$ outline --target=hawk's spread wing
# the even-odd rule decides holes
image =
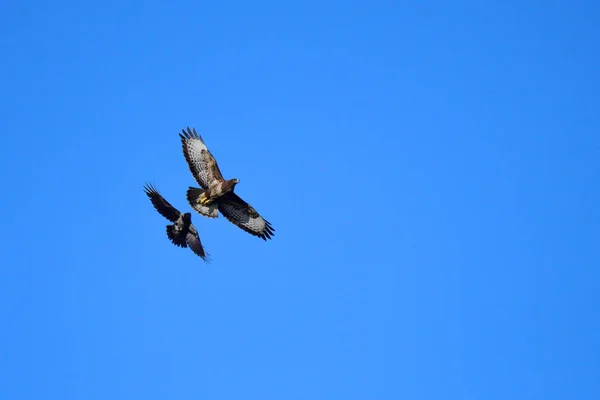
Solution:
[[[220,212],[232,223],[236,225],[245,231],[264,240],[270,239],[274,234],[275,229],[271,225],[271,224],[258,214],[255,209],[233,192],[229,192],[218,201],[218,207]]]
[[[193,225],[190,225],[189,231],[187,232],[186,239],[187,244],[194,253],[202,258],[205,262],[210,262],[210,256],[205,250],[202,244],[197,231]]]
[[[177,221],[180,215],[180,212],[161,196],[152,184],[144,184],[144,190],[147,195],[150,199],[156,210],[163,216],[170,221],[173,222]]]
[[[221,182],[224,180],[215,159],[207,148],[201,136],[197,134],[195,127],[192,131],[189,127],[180,134],[183,152],[191,172],[199,185],[206,189],[215,183]]]

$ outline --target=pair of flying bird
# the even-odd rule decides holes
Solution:
[[[240,182],[237,178],[226,180],[223,177],[216,161],[208,149],[202,137],[188,127],[179,134],[182,144],[183,153],[192,174],[201,188],[189,187],[187,194],[188,203],[197,213],[210,218],[218,218],[218,211],[228,220],[245,231],[266,241],[274,235],[274,229],[269,222],[259,215],[254,208],[234,193],[234,188]],[[166,227],[168,238],[176,245],[184,248],[188,247],[205,261],[209,261],[209,256],[202,244],[197,230],[191,222],[191,213],[183,213],[178,210],[162,197],[153,185],[145,184],[144,189],[155,208],[160,214],[173,223]]]

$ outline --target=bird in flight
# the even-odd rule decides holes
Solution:
[[[154,186],[147,183],[144,187],[144,191],[150,199],[154,207],[159,213],[173,224],[167,225],[166,230],[168,238],[177,246],[184,248],[189,247],[192,251],[206,262],[210,262],[210,256],[205,250],[202,244],[197,230],[191,222],[191,213],[181,213],[166,200],[161,196]]]
[[[198,135],[195,128],[192,131],[189,127],[179,134],[182,142],[183,153],[192,174],[201,188],[188,187],[187,199],[191,207],[200,214],[210,218],[217,218],[219,210],[223,216],[232,223],[248,233],[264,240],[271,239],[275,230],[270,223],[261,216],[257,211],[234,192],[234,188],[240,181],[236,178],[225,180],[215,159],[208,149],[202,137]]]

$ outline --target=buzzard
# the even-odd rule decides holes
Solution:
[[[184,248],[189,247],[194,253],[202,258],[206,262],[210,262],[210,257],[203,247],[197,230],[191,222],[191,213],[182,213],[175,208],[159,194],[157,190],[150,184],[144,185],[144,191],[150,199],[156,210],[164,217],[174,223],[166,226],[167,237],[177,246]]]
[[[187,199],[191,207],[199,213],[210,218],[217,218],[219,211],[228,220],[243,230],[266,241],[273,236],[275,229],[251,206],[234,193],[234,188],[240,182],[237,178],[226,180],[223,177],[215,159],[208,149],[202,137],[198,135],[195,128],[192,131],[189,127],[180,134],[183,152],[191,172],[201,188],[188,187]]]

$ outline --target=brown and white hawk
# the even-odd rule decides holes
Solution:
[[[180,134],[184,155],[191,172],[201,188],[188,187],[187,198],[190,205],[194,210],[203,215],[212,218],[217,218],[219,211],[231,222],[245,231],[264,240],[270,239],[274,234],[275,229],[251,206],[234,193],[234,188],[240,182],[237,178],[226,180],[224,179],[215,159],[208,149],[202,137],[198,135],[195,128],[192,131],[189,127]]]
[[[210,262],[210,255],[205,250],[202,244],[197,230],[191,222],[191,213],[182,213],[175,208],[159,194],[155,187],[150,184],[145,184],[144,190],[155,208],[162,216],[174,223],[166,226],[167,237],[177,246],[184,248],[189,247],[194,253],[202,258],[206,263]]]

